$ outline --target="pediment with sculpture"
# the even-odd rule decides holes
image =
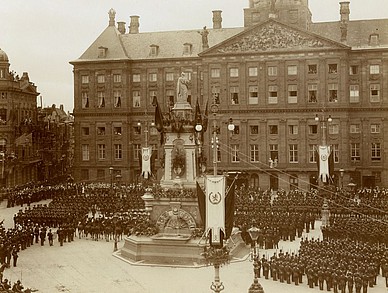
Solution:
[[[305,50],[331,48],[336,49],[340,48],[344,49],[349,47],[342,44],[293,27],[286,25],[274,20],[270,20],[264,23],[256,25],[249,29],[244,31],[237,35],[211,48],[202,55],[207,55],[229,53],[241,53],[274,51],[297,50]]]

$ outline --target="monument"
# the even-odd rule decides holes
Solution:
[[[199,148],[200,144],[198,132],[195,127],[200,116],[198,103],[194,113],[191,105],[188,101],[188,90],[189,82],[183,72],[177,80],[176,99],[174,106],[167,115],[163,115],[157,100],[155,102],[155,124],[161,136],[161,142],[164,146],[164,153],[162,165],[164,165],[163,176],[160,182],[160,190],[149,188],[143,196],[146,210],[150,216],[150,222],[155,223],[158,233],[149,237],[132,235],[125,238],[124,246],[115,255],[131,263],[157,265],[170,265],[191,266],[204,265],[206,261],[202,254],[206,245],[206,240],[200,232],[199,236],[197,231],[203,231],[203,225],[199,209],[197,195],[197,182],[203,184],[204,178],[201,174],[202,170],[198,166]],[[231,254],[240,252],[245,246],[239,233],[235,233],[228,245]]]

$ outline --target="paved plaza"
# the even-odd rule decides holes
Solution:
[[[17,267],[6,269],[4,276],[13,282],[20,279],[25,287],[36,289],[40,292],[45,293],[65,292],[82,293],[126,292],[133,293],[192,293],[212,292],[209,287],[213,281],[214,275],[214,267],[186,268],[164,267],[155,267],[129,264],[113,255],[114,242],[96,241],[76,238],[74,242],[66,243],[61,248],[57,240],[51,248],[47,242],[43,247],[36,244],[20,252]],[[247,292],[253,280],[253,267],[252,263],[246,257],[243,261],[235,262],[220,268],[220,276],[225,288],[222,292],[229,293]],[[266,293],[272,293],[285,292],[289,293],[320,292],[318,288],[311,289],[306,286],[306,277],[299,286],[266,280],[262,276],[259,280]],[[18,211],[21,206],[7,209],[4,201],[0,206],[0,221],[4,219],[5,227],[13,226],[13,214]],[[298,250],[299,240],[292,242],[280,242],[279,247],[291,252]],[[384,280],[379,275],[377,287],[369,288],[368,292],[375,293],[388,292],[384,285]],[[307,235],[311,237],[320,237],[319,229],[315,229]],[[275,250],[261,250],[260,254],[272,255]],[[119,250],[125,241],[120,241],[118,246]]]

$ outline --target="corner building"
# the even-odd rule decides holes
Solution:
[[[274,1],[252,0],[244,11],[244,27],[223,29],[221,11],[213,11],[213,27],[194,30],[139,33],[139,16],[132,16],[128,33],[124,22],[115,23],[115,10],[109,11],[109,25],[79,59],[71,62],[74,67],[75,116],[75,137],[74,176],[77,181],[120,180],[127,183],[135,182],[140,170],[138,152],[145,143],[153,145],[158,151],[159,159],[163,155],[159,140],[159,135],[152,125],[154,114],[153,100],[156,95],[164,112],[168,112],[176,99],[176,82],[182,71],[190,80],[189,101],[194,108],[198,98],[203,114],[207,102],[209,107],[209,124],[203,146],[207,158],[208,172],[212,168],[213,154],[211,143],[214,118],[219,129],[218,169],[223,172],[242,172],[240,178],[250,185],[265,188],[289,190],[296,187],[306,190],[317,181],[317,156],[313,148],[325,142],[332,147],[334,154],[334,182],[339,186],[375,187],[388,187],[388,159],[386,150],[388,146],[388,19],[350,21],[350,2],[339,2],[339,21],[313,23],[307,0],[282,0]],[[211,104],[218,104],[219,110],[215,116],[211,114]],[[226,129],[231,118],[235,126],[233,134]]]

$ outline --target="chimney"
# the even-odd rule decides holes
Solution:
[[[60,104],[60,110],[63,111],[64,111],[64,107],[63,104]]]
[[[341,22],[349,22],[350,9],[349,4],[350,6],[350,2],[348,1],[342,1],[344,2],[340,2],[340,8]]]
[[[350,2],[346,1],[342,1],[344,2],[340,2],[340,13],[341,17],[340,21],[341,41],[342,42],[346,42],[347,40],[348,26],[350,11],[350,7],[349,9]]]
[[[212,11],[213,13],[213,29],[221,29],[222,27],[222,17],[221,15],[222,11],[220,10],[216,10]]]
[[[127,23],[123,22],[117,22],[118,27],[118,31],[122,34],[125,34],[126,30],[125,25]]]
[[[129,33],[131,34],[135,34],[139,33],[139,16],[133,15],[135,16],[130,16],[131,21],[130,19]]]
[[[115,26],[115,17],[116,13],[114,9],[112,8],[111,8],[108,13],[109,15],[109,26]]]

